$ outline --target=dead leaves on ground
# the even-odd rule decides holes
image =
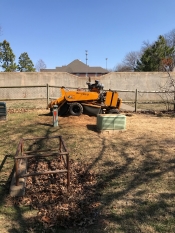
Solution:
[[[38,213],[36,219],[34,220],[42,222],[45,228],[51,227],[55,225],[67,228],[78,227],[86,227],[94,223],[99,213],[99,208],[100,204],[98,200],[99,199],[99,195],[96,190],[97,181],[96,180],[95,174],[88,170],[88,165],[70,160],[70,180],[71,182],[70,187],[68,192],[67,189],[67,184],[66,173],[44,175],[29,177],[26,183],[26,195],[22,198],[18,198],[18,205],[29,205],[33,208],[38,210]],[[60,169],[64,169],[64,167],[60,160],[54,159],[53,161],[44,159],[39,161],[35,161],[31,159],[29,161],[29,165],[28,172]]]

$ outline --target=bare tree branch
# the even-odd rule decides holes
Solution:
[[[35,66],[37,72],[40,72],[41,69],[45,69],[46,67],[46,65],[42,59],[38,60],[38,61]]]
[[[172,78],[170,73],[168,69],[167,68],[167,67],[164,68],[166,69],[168,76],[168,78],[163,86],[159,85],[160,89],[165,92],[163,95],[159,95],[162,99],[163,100],[167,99],[166,100],[166,105],[169,111],[170,107],[170,103],[168,102],[174,102],[173,106],[175,112],[175,79]]]
[[[114,71],[119,72],[132,72],[131,68],[129,67],[124,64],[118,64],[114,69]]]
[[[175,29],[174,29],[169,32],[170,33],[165,34],[165,37],[164,35],[167,45],[170,47],[175,47]],[[173,62],[172,66],[175,67],[175,54],[172,55],[173,61]]]
[[[132,51],[133,52],[129,52],[125,57],[123,61],[123,64],[127,67],[132,71],[134,71],[135,68],[137,63],[137,60],[139,60],[141,54],[140,52],[136,52]]]

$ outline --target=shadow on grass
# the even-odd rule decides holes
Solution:
[[[175,194],[174,178],[169,176],[170,173],[174,173],[175,165],[175,159],[169,159],[165,160],[164,157],[156,158],[152,152],[157,143],[150,135],[149,141],[141,137],[138,139],[144,140],[144,144],[139,143],[135,145],[136,151],[145,152],[137,165],[137,159],[128,152],[128,148],[130,148],[133,143],[132,141],[122,141],[118,138],[115,144],[111,143],[111,147],[116,154],[116,157],[113,161],[103,160],[109,150],[108,143],[112,138],[103,138],[101,142],[101,146],[97,155],[95,155],[93,160],[86,169],[86,173],[100,164],[101,168],[98,172],[98,182],[92,187],[97,191],[91,196],[92,201],[91,205],[98,213],[95,222],[91,225],[85,225],[79,228],[73,227],[69,229],[65,229],[59,226],[55,226],[50,228],[45,227],[42,223],[33,217],[31,217],[26,220],[22,215],[29,210],[18,206],[14,206],[14,218],[19,226],[18,228],[12,227],[9,231],[10,233],[21,232],[43,232],[47,233],[56,232],[95,232],[99,233],[112,232],[136,233],[143,232],[167,232],[171,233],[175,232],[175,223],[174,219],[175,213]],[[163,155],[167,153],[166,149],[162,148],[157,152]],[[49,127],[45,135],[46,138],[53,133]],[[73,214],[78,216],[81,209],[79,205],[79,209],[75,209]],[[166,192],[164,187],[160,193],[160,187],[162,184],[167,186],[168,190]],[[168,176],[166,184],[162,183],[163,176]],[[42,139],[37,141],[40,146],[44,145],[44,141]],[[96,132],[92,125],[86,127],[90,130]],[[4,158],[1,164],[0,168],[2,168],[7,158]],[[64,220],[65,222],[70,220],[68,216],[65,216]],[[96,201],[101,203],[99,207],[95,206]],[[85,203],[88,201],[81,198],[81,203]],[[122,163],[119,163],[117,156],[121,158]],[[50,127],[47,124],[43,126]],[[163,144],[167,143],[163,140]],[[3,204],[3,196],[1,202]],[[83,218],[87,218],[86,214]],[[88,205],[86,210],[89,210]]]
[[[8,159],[12,159],[14,157],[11,155],[5,155],[3,160],[2,161],[0,165],[0,172],[1,176],[0,183],[0,206],[2,206],[4,202],[4,200],[9,193],[10,182],[11,182],[12,175],[14,171],[14,167],[13,166],[9,176],[5,178],[7,179],[5,181],[4,178],[5,180],[4,176],[7,176],[6,172],[5,173],[4,171],[5,175],[1,175],[3,174],[1,173],[4,166],[8,161]]]
[[[8,158],[13,158],[13,156],[11,155],[5,155],[3,160],[2,161],[0,165],[0,173],[2,169]]]
[[[122,190],[118,191],[121,182],[114,182],[122,176],[129,173],[129,169],[133,160],[126,157],[126,163],[119,168],[118,166],[111,169],[108,174],[103,174],[101,182],[99,184],[102,191],[106,190],[103,196],[104,205],[100,208],[104,213],[104,208],[106,214],[101,216],[104,222],[105,232],[114,232],[114,229],[122,232],[145,232],[146,227],[150,226],[148,232],[175,232],[175,222],[173,219],[175,212],[175,195],[167,190],[167,194],[164,190],[160,193],[156,190],[147,190],[148,187],[151,182],[155,182],[155,185],[161,185],[161,177],[170,173],[174,173],[175,165],[173,160],[167,160],[166,162],[161,159],[159,160],[153,158],[155,157],[146,156],[140,166],[132,169],[132,177],[125,176],[126,182]],[[174,179],[172,180],[167,180],[170,186],[171,192],[175,191]],[[149,195],[155,195],[156,198],[149,200]],[[140,188],[141,186],[142,191],[136,191]],[[145,229],[141,227],[145,224]],[[113,191],[107,191],[108,188]],[[123,208],[119,205],[125,206]],[[108,224],[105,226],[106,221]],[[146,197],[148,194],[148,200]],[[117,204],[121,202],[123,204]],[[116,229],[116,225],[119,227]],[[131,197],[132,192],[133,196]],[[126,142],[125,146],[127,146]]]
[[[48,113],[37,114],[39,115],[37,116],[48,116],[52,117],[52,115],[48,109]]]
[[[51,127],[52,126],[53,128],[53,124],[45,123],[38,123],[38,125],[48,126]]]
[[[97,128],[96,125],[92,125],[88,124],[87,127],[88,130],[95,132],[97,132]]]

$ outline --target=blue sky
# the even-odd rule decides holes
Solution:
[[[88,66],[100,66],[106,69],[106,58],[108,58],[107,63],[107,68],[112,69],[123,60],[126,54],[132,51],[139,51],[144,41],[154,42],[160,36],[168,33],[175,28],[175,0],[0,0],[0,24],[3,33],[0,37],[0,42],[6,39],[10,44],[13,51],[16,56],[16,63],[21,53],[27,52],[29,56],[35,65],[39,59],[43,60],[48,68],[54,68],[57,66],[67,65],[77,58],[86,64],[86,59],[85,50],[88,50]]]

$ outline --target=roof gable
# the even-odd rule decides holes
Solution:
[[[108,70],[104,69],[100,67],[90,67],[79,60],[77,59],[73,61],[66,66],[58,67],[56,67],[55,72],[64,72],[76,74],[79,73],[99,73],[104,74],[108,73]],[[44,69],[41,70],[44,71]]]
[[[58,67],[56,67],[56,71],[59,71],[73,73],[77,73],[88,72],[89,66],[88,66],[79,60],[77,60],[79,59],[75,60],[70,63],[66,66]]]

